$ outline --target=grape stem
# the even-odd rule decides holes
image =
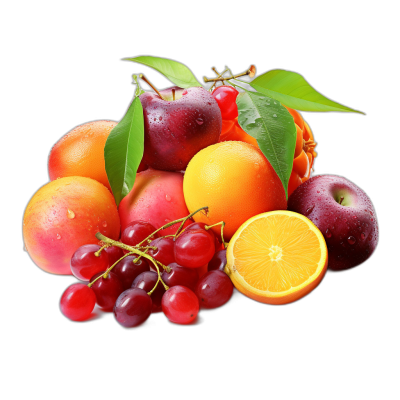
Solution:
[[[161,227],[156,230],[150,235],[137,245],[139,246],[150,239],[155,234],[162,230],[174,225],[180,222],[182,222],[181,226],[179,227],[177,232],[172,236],[176,237],[176,236],[179,232],[183,226],[185,222],[193,216],[198,212],[202,210],[208,209],[208,207],[203,207],[185,217],[179,219],[168,223]]]
[[[216,226],[221,225],[221,235],[222,243],[225,249],[227,248],[226,243],[224,239],[223,231],[225,226],[225,222],[223,221],[220,222],[212,225],[205,226],[205,230],[207,230],[211,229],[211,228]]]
[[[91,287],[95,282],[101,278],[107,279],[106,278],[108,277],[109,273],[121,260],[130,255],[134,253],[131,252],[129,253],[128,253],[123,256],[118,260],[110,267],[105,271],[105,273],[99,276],[94,280],[88,284],[88,287]]]
[[[160,265],[165,271],[169,273],[171,272],[171,267],[163,265],[163,264],[146,253],[150,249],[157,250],[157,247],[153,246],[141,246],[142,244],[147,242],[158,232],[176,224],[181,223],[178,229],[174,235],[167,235],[163,237],[173,237],[175,239],[182,229],[186,221],[193,217],[197,213],[204,210],[208,210],[207,206],[198,209],[187,216],[168,223],[155,231],[136,246],[130,246],[118,241],[112,239],[105,236],[99,232],[95,235],[97,239],[105,243],[102,248],[97,251],[99,252],[106,247],[113,246],[118,247],[128,251],[128,254],[126,254],[105,271],[105,273],[96,278],[93,282],[89,283],[88,286],[91,287],[100,277],[107,278],[109,273],[116,264],[129,255],[134,254],[139,256],[133,261],[136,262],[142,257],[146,258],[152,262],[157,271],[158,278],[156,283],[152,290],[147,294],[151,296],[160,281],[167,291],[169,288],[162,279],[159,268]],[[214,226],[221,225],[221,238],[225,249],[226,245],[223,235],[223,229],[225,225],[223,221],[210,226],[206,226],[206,230]],[[144,249],[144,252],[139,249]]]
[[[170,289],[163,281],[161,278],[160,272],[158,264],[162,266],[165,271],[171,272],[171,268],[164,265],[147,254],[141,251],[136,248],[114,240],[109,238],[99,232],[95,235],[97,239],[114,246],[116,246],[128,251],[132,254],[136,254],[149,260],[153,263],[157,271],[158,276],[158,280],[155,286],[148,294],[151,295],[155,289],[160,280],[162,284],[166,290]],[[108,273],[108,269],[105,274],[101,275],[103,276]]]
[[[99,257],[102,251],[103,250],[108,247],[110,246],[107,244],[105,245],[103,245],[99,250],[94,253],[95,256],[98,257]]]
[[[231,74],[231,76],[227,77],[220,76],[216,78],[210,78],[204,77],[204,82],[213,82],[224,81],[228,81],[232,79],[235,79],[239,77],[248,75],[251,77],[252,77],[256,74],[255,73],[256,70],[254,65],[251,65],[249,69],[242,73],[235,75]]]

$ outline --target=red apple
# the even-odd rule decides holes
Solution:
[[[343,270],[359,265],[370,257],[376,247],[378,240],[378,228],[377,217],[372,202],[365,192],[353,183],[343,177],[332,175],[322,175],[313,177],[298,187],[289,198],[288,205],[288,210],[300,213],[307,217],[320,229],[326,240],[328,251],[328,267],[334,270]]]
[[[173,87],[160,92],[163,98],[152,92],[146,92],[140,96],[144,114],[144,149],[143,162],[154,169],[170,171],[178,171],[185,170],[187,165],[193,156],[202,149],[218,142],[222,126],[221,112],[213,96],[205,89],[198,87],[184,89]]]

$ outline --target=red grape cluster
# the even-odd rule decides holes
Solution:
[[[61,297],[60,306],[62,313],[72,320],[81,321],[89,318],[96,304],[104,311],[113,311],[117,322],[126,327],[134,327],[144,322],[152,312],[162,311],[170,321],[180,324],[188,324],[195,320],[201,306],[208,308],[215,308],[223,305],[230,299],[233,291],[233,285],[229,277],[225,274],[226,254],[225,246],[213,232],[207,229],[205,223],[193,223],[181,232],[171,235],[160,237],[158,231],[149,223],[142,221],[135,221],[126,227],[121,236],[121,242],[111,241],[102,247],[93,244],[81,246],[71,258],[71,270],[74,276],[88,284],[76,283],[68,287]]]

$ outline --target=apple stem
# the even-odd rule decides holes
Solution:
[[[144,81],[158,94],[161,99],[165,100],[155,86],[142,74],[140,74],[139,77]]]
[[[175,90],[176,89],[172,88],[172,93],[173,101],[175,101]]]
[[[341,196],[340,199],[339,204],[341,205],[344,199],[344,196]]]

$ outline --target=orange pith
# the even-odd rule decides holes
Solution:
[[[273,304],[285,304],[296,300],[304,296],[316,287],[326,272],[327,264],[327,250],[325,241],[321,233],[313,223],[302,215],[288,211],[274,211],[258,215],[241,226],[232,239],[227,249],[227,265],[225,270],[231,278],[237,289],[246,295],[261,302]]]

